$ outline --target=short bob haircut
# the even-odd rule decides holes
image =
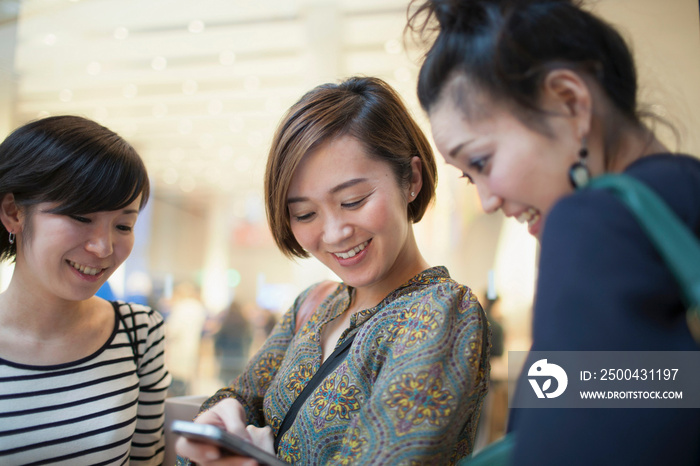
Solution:
[[[39,203],[47,202],[58,203],[51,213],[63,215],[77,215],[103,211],[114,211],[126,207],[141,195],[140,210],[147,204],[150,187],[146,167],[135,149],[117,134],[93,121],[77,116],[66,115],[45,118],[31,122],[15,130],[0,145],[0,199],[12,192],[17,206],[31,211],[31,207]],[[9,243],[9,232],[4,228],[0,228],[0,259],[14,259],[17,245]]]
[[[433,152],[424,134],[413,119],[397,93],[386,83],[378,78],[366,77],[352,77],[340,83],[323,84],[311,90],[289,109],[279,125],[271,145],[265,174],[265,193],[267,217],[274,240],[282,252],[289,257],[307,258],[309,254],[299,244],[292,233],[287,202],[288,190],[297,167],[304,156],[329,141],[346,135],[356,138],[365,148],[367,155],[390,165],[399,186],[409,186],[411,175],[411,161],[414,156],[420,157],[422,164],[422,187],[415,200],[408,204],[407,215],[409,221],[418,222],[434,198],[437,180],[437,171]]]

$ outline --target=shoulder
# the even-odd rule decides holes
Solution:
[[[459,314],[480,313],[481,307],[476,296],[469,287],[456,281],[450,277],[448,270],[443,265],[429,269],[414,277],[405,288],[401,289],[400,300],[418,301],[430,303],[432,308],[448,312],[455,311]]]
[[[629,166],[626,173],[642,181],[650,187],[688,224],[695,227],[696,232],[700,226],[700,159],[680,154],[660,154],[642,158]]]
[[[559,241],[566,241],[569,245],[578,240],[584,240],[598,234],[604,235],[607,245],[616,238],[627,240],[636,236],[645,237],[634,217],[615,195],[603,189],[593,190],[584,189],[562,199],[555,204],[548,216],[542,238],[542,246]],[[700,160],[689,156],[669,154],[660,154],[642,158],[629,166],[625,173],[645,183],[660,196],[690,228],[700,234]]]
[[[122,301],[113,301],[116,307],[123,325],[130,330],[145,331],[149,332],[153,330],[162,328],[163,318],[159,312],[149,306],[135,303],[130,303]]]

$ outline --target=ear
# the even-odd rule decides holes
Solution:
[[[593,111],[593,101],[591,89],[586,79],[580,74],[565,68],[551,70],[545,78],[542,88],[542,100],[543,108],[560,115],[571,117],[575,127],[576,134],[580,140],[587,136],[591,130]]]
[[[9,193],[4,195],[4,196],[0,202],[0,220],[8,232],[12,232],[17,233],[21,231],[23,222],[23,217],[21,209],[17,206],[13,193]]]
[[[413,201],[417,196],[422,186],[422,162],[419,156],[413,156],[411,160],[411,165],[412,173],[410,182],[409,191],[408,195],[409,203]],[[413,192],[417,195],[412,197],[409,193]]]

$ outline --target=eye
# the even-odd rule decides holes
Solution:
[[[117,227],[116,228],[121,231],[127,232],[131,232],[133,229],[133,227],[128,225],[117,225]]]
[[[473,159],[469,162],[469,167],[473,168],[477,173],[483,173],[485,170],[489,160],[490,156],[485,156]]]
[[[463,174],[459,177],[462,179],[466,179],[468,185],[469,184],[474,184],[473,180],[471,177],[471,176],[464,172],[461,173]]]
[[[81,223],[90,223],[91,221],[91,220],[85,217],[80,216],[76,215],[70,215],[70,219],[71,218]]]
[[[315,214],[314,212],[313,212],[301,215],[292,215],[292,216],[296,221],[301,222],[307,222],[311,220]]]
[[[341,203],[342,208],[352,209],[356,208],[360,206],[366,201],[369,196],[367,196],[357,201],[346,203]]]

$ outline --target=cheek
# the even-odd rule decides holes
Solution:
[[[310,225],[296,222],[292,222],[290,226],[292,234],[296,240],[304,249],[309,250],[309,247],[312,241],[313,231]]]
[[[389,229],[393,232],[398,233],[397,227],[403,227],[409,225],[406,200],[405,202],[398,194],[395,198],[385,198],[371,205],[367,212],[367,222],[371,229],[378,231]]]
[[[133,235],[121,238],[120,238],[115,245],[115,250],[120,257],[122,261],[128,257],[132,251],[135,243],[135,239]]]

